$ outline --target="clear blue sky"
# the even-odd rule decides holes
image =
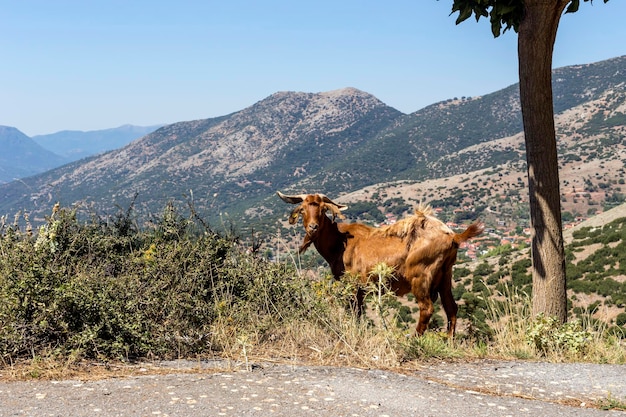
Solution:
[[[18,0],[0,2],[0,125],[14,126],[30,136],[65,130],[98,130],[127,124],[148,125],[221,116],[244,108],[278,91],[322,92],[351,86],[368,92],[406,114],[447,98],[487,94],[517,82],[517,35],[511,31],[493,40],[487,19],[476,23],[473,18],[458,26],[450,12],[452,0],[319,0],[315,1],[279,0],[164,1],[154,0]],[[562,17],[554,55],[554,67],[594,62],[626,54],[626,0],[594,1],[593,5],[581,2],[580,12]]]

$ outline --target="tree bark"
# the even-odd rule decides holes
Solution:
[[[525,0],[525,15],[519,25],[518,44],[520,95],[526,146],[532,237],[532,288],[533,315],[541,313],[554,317],[564,323],[567,318],[567,306],[565,262],[561,216],[560,189],[551,79],[553,50],[560,18],[569,0]]]

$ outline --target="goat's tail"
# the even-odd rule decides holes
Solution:
[[[469,226],[465,231],[461,233],[455,234],[453,239],[456,244],[460,244],[468,240],[481,234],[484,230],[485,224],[479,221],[476,221]]]

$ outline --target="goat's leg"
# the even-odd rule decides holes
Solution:
[[[364,315],[365,309],[365,304],[364,302],[366,293],[364,289],[359,287],[356,291],[354,299],[351,300],[350,303],[352,309],[357,318],[359,318]]]
[[[457,317],[458,307],[455,301],[450,287],[443,289],[440,293],[442,303],[447,319],[447,327],[448,337],[453,338],[455,334],[455,332]]]
[[[454,261],[443,266],[443,276],[440,284],[439,291],[441,298],[442,305],[446,314],[447,320],[447,330],[449,338],[454,338],[457,318],[458,307],[454,299],[452,292],[452,268]]]
[[[415,274],[411,280],[411,291],[414,295],[419,308],[419,317],[416,329],[416,334],[422,336],[428,327],[429,322],[434,312],[434,307],[429,284],[432,282],[432,277],[427,273],[422,271]]]
[[[366,294],[364,289],[360,287],[357,289],[356,298],[356,309],[357,317],[362,317],[365,312],[365,302],[364,304],[365,296]]]
[[[421,280],[414,280],[413,285],[412,292],[417,302],[419,309],[419,317],[416,329],[416,334],[422,336],[428,327],[429,322],[434,311],[434,307],[430,292],[423,286],[424,280],[420,279]]]
[[[429,295],[426,295],[426,297],[422,297],[422,299],[418,299],[419,315],[418,323],[416,329],[417,335],[423,335],[427,328],[432,315],[434,312],[434,307]]]

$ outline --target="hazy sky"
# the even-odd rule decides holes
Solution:
[[[487,20],[469,20],[456,27],[456,15],[450,16],[452,0],[319,0],[315,1],[281,0],[162,1],[156,0],[9,0],[0,2],[0,125],[14,126],[30,136],[66,130],[98,130],[127,124],[148,125],[214,117],[243,109],[278,91],[322,92],[352,86],[372,94],[389,105],[407,114],[447,98],[487,94],[517,82],[517,35],[511,31],[494,40]],[[554,53],[554,67],[594,62],[626,54],[626,0],[594,1],[593,5],[581,2],[580,12],[562,17]]]

